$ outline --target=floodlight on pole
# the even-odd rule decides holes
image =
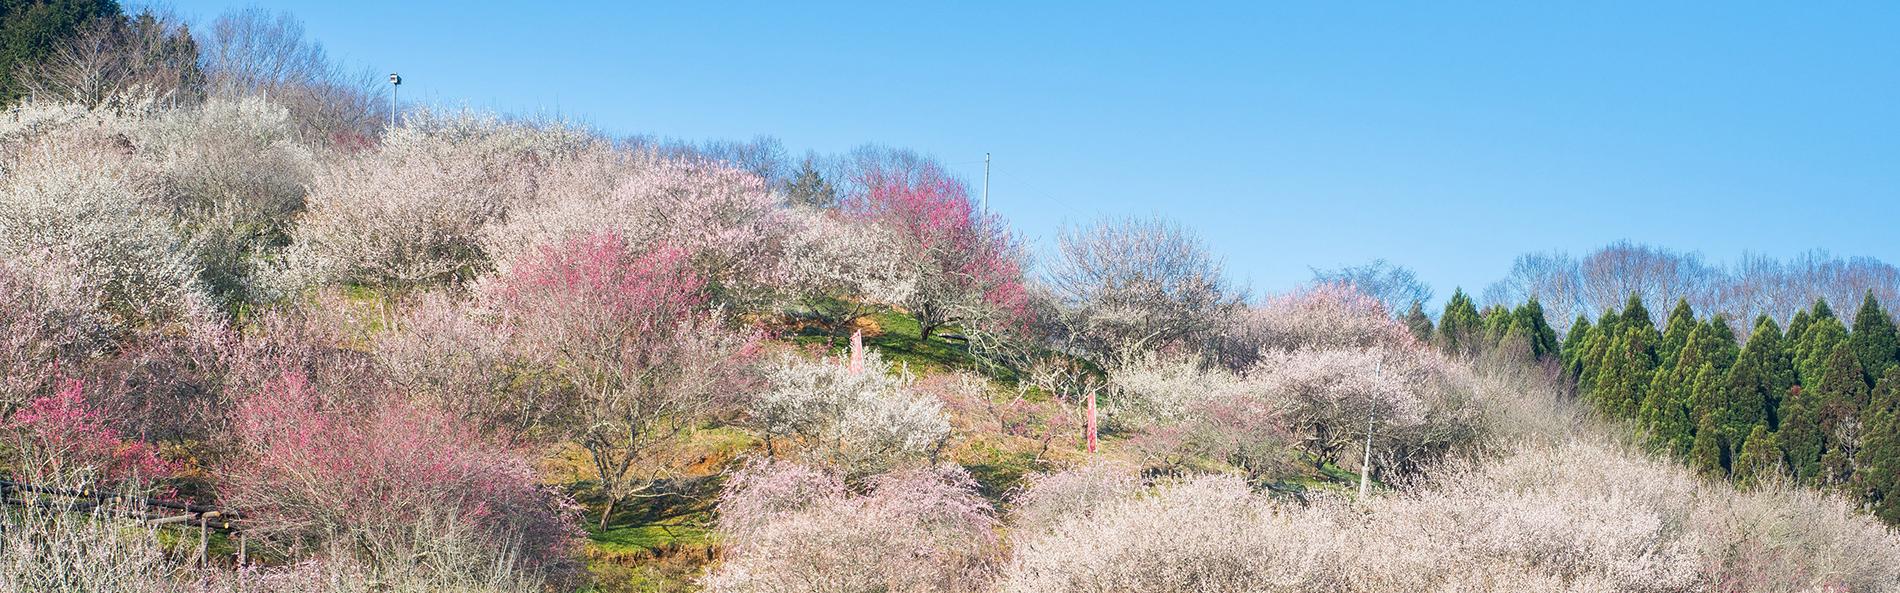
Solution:
[[[398,90],[401,83],[401,77],[396,73],[392,72],[389,77],[390,82],[392,86],[391,99],[390,127],[395,127],[397,123],[398,101]]]

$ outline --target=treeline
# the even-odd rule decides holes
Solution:
[[[1415,333],[1449,352],[1472,355],[1499,351],[1541,363],[1574,386],[1576,396],[1607,417],[1635,422],[1655,450],[1682,459],[1704,475],[1729,479],[1745,487],[1781,479],[1849,494],[1887,522],[1900,522],[1900,414],[1895,413],[1900,387],[1900,343],[1892,317],[1870,289],[1851,318],[1838,315],[1824,298],[1793,314],[1786,330],[1770,315],[1758,315],[1746,340],[1739,339],[1725,313],[1699,315],[1687,298],[1680,298],[1659,327],[1640,295],[1630,294],[1621,308],[1610,308],[1595,320],[1578,314],[1560,342],[1535,297],[1514,308],[1493,305],[1480,312],[1462,291],[1453,295],[1435,326],[1416,305],[1403,318]]]

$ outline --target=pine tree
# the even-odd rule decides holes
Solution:
[[[1666,321],[1666,326],[1659,349],[1662,368],[1669,369],[1674,367],[1676,359],[1689,340],[1689,334],[1698,324],[1693,309],[1685,298],[1679,300]]]
[[[1481,315],[1483,330],[1482,349],[1497,347],[1503,341],[1511,326],[1512,318],[1510,310],[1500,305],[1493,305],[1484,309]]]
[[[1640,295],[1632,293],[1628,298],[1625,304],[1624,311],[1620,318],[1620,322],[1629,326],[1647,326],[1651,332],[1655,332],[1655,324],[1651,315],[1641,300]],[[1652,344],[1657,340],[1651,340]]]
[[[1719,421],[1725,413],[1726,399],[1723,381],[1726,374],[1716,370],[1712,363],[1703,363],[1688,383],[1689,388],[1686,400],[1689,417],[1697,420],[1709,418]]]
[[[1734,462],[1733,477],[1739,487],[1751,488],[1771,478],[1782,471],[1782,463],[1774,434],[1770,432],[1765,424],[1757,424],[1751,430]]]
[[[0,103],[10,104],[26,95],[27,90],[17,74],[25,67],[40,63],[53,54],[62,43],[74,38],[88,25],[104,18],[123,19],[121,6],[114,0],[8,0],[0,3]]]
[[[1880,376],[1890,367],[1900,361],[1900,337],[1896,337],[1896,328],[1892,319],[1880,304],[1870,289],[1856,314],[1850,340],[1861,365],[1867,372],[1870,378]]]
[[[1423,311],[1421,301],[1414,300],[1408,310],[1403,317],[1403,322],[1415,338],[1424,343],[1430,343],[1433,335],[1433,324],[1431,320]]]
[[[1614,309],[1605,313],[1598,325],[1594,329],[1590,340],[1586,345],[1586,350],[1580,354],[1577,363],[1579,370],[1579,393],[1588,394],[1594,392],[1597,382],[1614,343],[1621,334],[1622,327]]]
[[[1798,310],[1789,321],[1789,325],[1785,334],[1785,338],[1792,343],[1797,343],[1800,341],[1811,324],[1812,318],[1810,314],[1806,309]]]
[[[1694,438],[1694,443],[1690,453],[1690,466],[1702,475],[1714,478],[1725,478],[1727,474],[1724,463],[1726,455],[1726,447],[1722,432],[1713,417],[1705,416],[1699,421]]]
[[[1471,355],[1476,353],[1479,343],[1483,338],[1483,322],[1473,301],[1460,289],[1456,289],[1441,315],[1436,334],[1440,348],[1447,353],[1458,355]]]
[[[1621,418],[1637,418],[1657,365],[1653,343],[1648,341],[1655,330],[1646,333],[1635,327],[1626,327],[1622,336],[1613,341],[1602,370],[1598,376],[1594,391],[1599,407],[1605,414]]]

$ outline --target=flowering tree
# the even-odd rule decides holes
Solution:
[[[539,247],[611,232],[637,250],[650,251],[664,245],[685,251],[711,302],[748,309],[766,303],[783,281],[779,274],[781,245],[794,230],[794,218],[768,190],[760,177],[711,161],[668,157],[646,149],[614,150],[598,147],[552,165],[533,191],[512,204],[508,218],[484,233],[483,248],[503,264],[534,253]]]
[[[175,466],[159,458],[154,448],[144,443],[126,439],[107,424],[104,417],[85,400],[82,381],[68,380],[56,393],[32,400],[5,422],[4,427],[14,442],[15,470],[26,480],[94,484],[167,477],[175,470]]]
[[[845,202],[845,210],[855,216],[887,227],[901,239],[905,257],[917,267],[919,280],[913,293],[902,304],[919,320],[921,337],[927,339],[941,326],[952,323],[1019,319],[1028,312],[1028,300],[1016,242],[998,216],[978,213],[963,184],[934,164],[926,162],[903,172],[873,167],[860,173],[861,192]]]
[[[588,451],[608,503],[600,516],[603,527],[617,501],[650,488],[666,469],[652,459],[669,444],[709,420],[734,408],[748,380],[756,337],[720,328],[716,316],[699,310],[705,301],[701,279],[691,271],[688,253],[665,247],[636,256],[618,235],[606,234],[571,241],[514,264],[490,292],[521,353],[563,382],[558,392],[574,439]]]
[[[853,478],[883,471],[897,464],[934,457],[951,432],[939,400],[913,391],[909,375],[894,373],[875,351],[868,353],[865,372],[852,373],[845,361],[788,359],[767,369],[766,375],[771,388],[758,395],[749,406],[749,415],[765,435],[769,449],[775,453],[781,448]]]
[[[1223,331],[1216,343],[1216,358],[1231,369],[1244,370],[1250,367],[1263,350],[1288,351],[1304,348],[1366,348],[1380,346],[1408,348],[1417,341],[1404,324],[1392,318],[1381,302],[1346,283],[1321,283],[1269,299],[1238,314]]]
[[[885,227],[840,218],[831,212],[802,209],[793,211],[800,224],[785,242],[782,275],[787,293],[803,310],[837,332],[868,312],[872,304],[902,304],[914,294],[919,280],[917,268],[906,260],[898,237]]]
[[[1064,229],[1059,238],[1060,258],[1049,280],[1063,306],[1070,341],[1078,348],[1109,362],[1130,354],[1177,343],[1217,329],[1240,305],[1242,297],[1224,278],[1221,263],[1210,254],[1205,244],[1181,226],[1161,219],[1102,221],[1088,227]]]
[[[507,213],[510,205],[534,194],[538,178],[552,164],[595,146],[595,139],[571,127],[503,122],[496,118],[467,114],[439,115],[424,112],[407,118],[402,126],[389,131],[379,150],[367,151],[323,168],[316,176],[307,200],[308,208],[296,228],[291,253],[293,281],[340,281],[404,287],[431,283],[467,281],[492,267],[483,239],[488,228]]]
[[[232,423],[241,454],[225,469],[221,495],[228,504],[248,511],[255,532],[293,550],[313,550],[337,543],[381,570],[424,570],[453,560],[449,555],[478,554],[499,564],[514,562],[545,569],[561,568],[576,533],[572,523],[575,506],[563,496],[536,483],[531,462],[499,445],[451,415],[414,405],[389,394],[380,394],[359,406],[345,405],[348,398],[322,393],[297,373],[286,373],[237,405]]]
[[[837,477],[789,463],[758,463],[732,476],[719,503],[719,527],[729,545],[726,560],[708,576],[708,590],[727,593],[821,590],[843,593],[874,592],[909,593],[982,591],[988,582],[999,542],[993,510],[976,492],[976,482],[961,468],[950,465],[885,474],[872,480],[868,494],[852,494]]]

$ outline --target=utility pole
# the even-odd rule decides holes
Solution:
[[[989,190],[990,180],[990,167],[991,157],[990,153],[986,152],[985,159],[985,169],[983,191],[983,200],[982,204],[984,213],[988,213]]]
[[[396,73],[392,72],[389,77],[392,87],[391,98],[390,127],[393,128],[397,125],[398,101],[398,92],[401,81],[401,77]]]

